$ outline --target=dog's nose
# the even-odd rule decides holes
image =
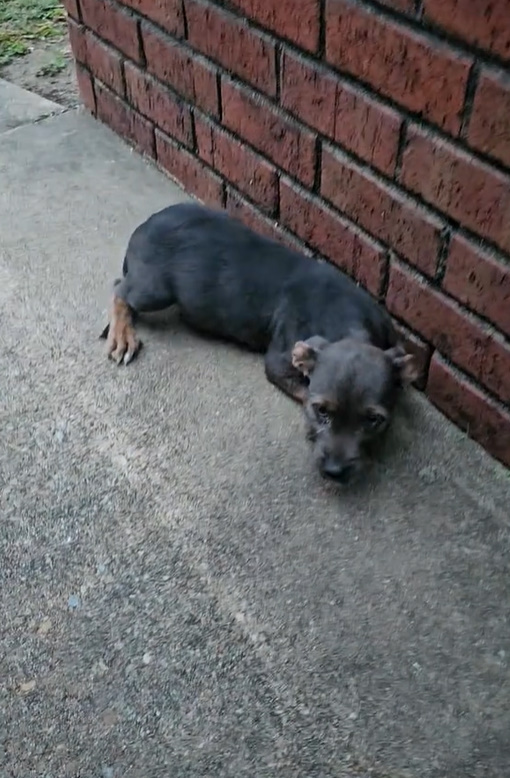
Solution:
[[[336,480],[342,483],[348,482],[356,470],[356,466],[355,462],[340,462],[329,457],[325,459],[322,468],[323,474],[329,478]]]

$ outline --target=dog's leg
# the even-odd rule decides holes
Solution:
[[[306,380],[293,366],[290,360],[286,355],[274,350],[270,350],[266,353],[265,360],[265,370],[268,380],[293,399],[302,404],[305,402],[308,392]]]
[[[109,320],[105,327],[98,338],[106,340],[108,338],[110,327],[110,322]],[[122,280],[118,278],[113,282],[114,294],[112,300],[115,295],[115,291],[117,287],[121,284]],[[133,325],[136,321],[137,315],[136,311],[132,310],[132,315]]]
[[[155,274],[139,272],[132,277],[130,272],[124,279],[115,283],[111,306],[109,323],[101,335],[107,339],[107,355],[118,364],[129,364],[139,351],[142,345],[135,332],[134,323],[136,317],[139,312],[152,312],[165,309],[175,303],[175,297],[169,288],[163,284]]]
[[[106,336],[107,342],[107,356],[118,364],[123,363],[127,365],[136,355],[141,347],[141,343],[137,337],[134,327],[134,312],[125,300],[118,296],[116,289],[113,295],[111,303],[109,323],[102,334]]]

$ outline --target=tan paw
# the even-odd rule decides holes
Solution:
[[[140,348],[141,344],[132,325],[125,322],[116,322],[111,325],[107,341],[107,356],[118,364],[129,364],[136,355]]]
[[[141,343],[137,337],[132,322],[132,317],[131,312],[126,303],[118,298],[114,298],[112,306],[112,310],[107,340],[107,353],[108,357],[117,363],[126,365],[130,363],[141,347]]]

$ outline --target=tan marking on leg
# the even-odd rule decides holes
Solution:
[[[107,351],[108,357],[112,359],[119,365],[123,362],[126,366],[132,360],[138,351],[141,344],[137,337],[133,324],[132,312],[126,302],[114,295],[112,301],[110,313],[110,323],[107,341]]]

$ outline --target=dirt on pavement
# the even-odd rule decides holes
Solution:
[[[0,0],[0,77],[28,90],[67,107],[73,107],[80,103],[75,75],[74,62],[68,37],[65,12],[59,0]]]
[[[26,89],[67,107],[74,107],[80,103],[75,74],[75,69],[69,42],[66,35],[52,40],[36,42],[31,50],[27,54],[14,58],[10,64],[0,67],[0,77]],[[52,64],[56,62],[60,63],[58,69]]]

